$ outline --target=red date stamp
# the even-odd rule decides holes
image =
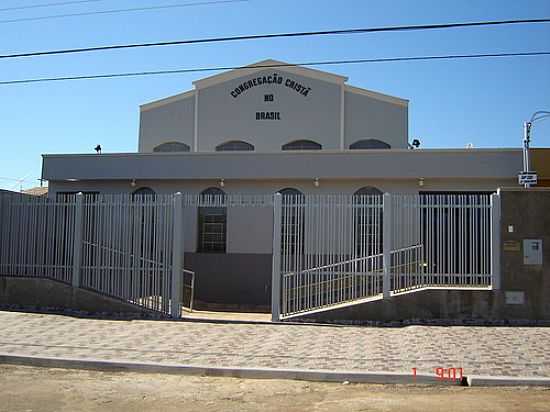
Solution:
[[[463,368],[445,368],[439,367],[434,369],[434,372],[438,380],[447,381],[456,381],[457,379],[461,381],[463,378]],[[413,379],[416,379],[417,373],[417,368],[412,368]]]

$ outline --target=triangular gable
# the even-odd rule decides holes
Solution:
[[[196,89],[200,89],[250,75],[271,68],[281,71],[290,73],[302,76],[326,81],[339,84],[342,84],[349,79],[346,77],[327,72],[295,65],[288,63],[271,59],[267,59],[238,69],[231,70],[192,82]]]

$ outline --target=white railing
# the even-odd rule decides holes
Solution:
[[[93,285],[81,284],[81,286],[101,293],[112,297],[121,298],[130,302],[156,310],[162,311],[162,296],[152,294],[144,298],[140,296],[133,298],[128,291],[132,290],[131,283],[133,278],[141,278],[149,276],[146,267],[156,267],[164,271],[172,272],[172,267],[166,265],[162,262],[155,261],[142,257],[137,257],[133,254],[125,254],[123,251],[84,241],[83,246],[89,250],[94,251],[98,249],[104,252],[104,256],[115,255],[110,261],[123,263],[109,266],[81,266],[82,273],[91,273],[96,271],[99,275]],[[195,272],[184,268],[181,273],[183,290],[181,307],[189,311],[193,311],[195,276]],[[118,278],[119,282],[113,282],[112,278]],[[107,277],[111,279],[105,279],[104,273],[108,273]],[[124,266],[124,262],[128,262],[130,265]],[[137,271],[137,276],[131,271]],[[140,260],[135,264],[134,259]]]
[[[180,317],[182,305],[191,309],[194,292],[185,290],[194,287],[195,273],[183,268],[183,251],[181,239],[183,228],[182,195],[135,196],[123,195],[66,195],[59,201],[14,194],[1,194],[0,202],[0,274],[7,276],[33,276],[53,279],[91,290],[176,317]],[[188,304],[181,299],[188,295]]]
[[[362,258],[358,258],[296,272],[290,272],[282,275],[283,286],[282,305],[282,312],[286,315],[319,308],[374,296],[380,294],[382,290],[382,254]]]
[[[19,194],[3,193],[0,197],[0,274],[12,276],[39,277],[45,277],[67,283],[71,282],[73,263],[73,251],[75,227],[76,203],[74,199],[70,201],[50,201],[46,199],[27,196]]]
[[[499,287],[498,246],[499,210],[498,195],[480,194],[384,194],[386,195],[346,196],[342,195],[281,197],[275,204],[275,225],[280,225],[280,231],[274,230],[274,267],[273,284],[273,320],[299,313],[316,310],[381,294],[385,298],[401,293],[422,288],[476,288]],[[367,261],[378,260],[373,271],[357,270],[352,264]],[[281,281],[280,293],[275,285]],[[277,299],[282,300],[279,308]]]
[[[391,278],[390,289],[392,293],[404,291],[426,286],[426,278],[424,274],[423,255],[423,245],[420,244],[391,251],[391,274]]]

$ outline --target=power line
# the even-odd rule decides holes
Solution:
[[[56,19],[71,17],[77,17],[95,15],[115,14],[124,13],[144,11],[161,10],[165,9],[180,8],[196,6],[231,3],[244,2],[249,0],[216,0],[212,1],[203,1],[190,3],[152,6],[121,9],[116,9],[97,11],[83,12],[52,15],[20,18],[4,20],[0,20],[0,24],[20,22]]]
[[[76,4],[88,3],[106,1],[104,0],[74,0],[72,1],[67,1],[51,3],[47,3],[31,5],[4,8],[0,8],[0,12],[7,11],[23,10],[26,9],[44,8],[60,6]]]
[[[262,39],[285,38],[331,35],[342,35],[383,32],[408,31],[428,30],[458,28],[520,24],[535,23],[546,23],[550,22],[550,18],[535,19],[507,20],[439,24],[396,26],[335,30],[277,33],[250,35],[246,35],[227,37],[218,37],[172,41],[101,46],[33,52],[0,55],[0,59],[50,55],[69,54],[110,50],[148,47],[163,46],[169,46],[189,44],[198,44],[224,42],[256,40]]]
[[[133,72],[75,76],[55,77],[0,81],[0,85],[9,85],[61,81],[131,77],[177,74],[232,70],[244,70],[254,68],[263,68],[261,69],[292,67],[299,66],[316,66],[335,65],[356,64],[379,63],[417,61],[487,58],[519,57],[534,56],[541,56],[550,55],[550,51],[538,51],[534,52],[494,53],[475,54],[422,56],[403,57],[341,60],[304,62],[292,64],[288,63],[271,64],[252,66],[228,66],[166,70]]]

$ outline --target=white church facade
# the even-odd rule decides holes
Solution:
[[[334,193],[352,195],[356,193],[492,193],[500,187],[517,185],[517,172],[522,168],[522,149],[418,149],[410,146],[408,131],[408,100],[348,85],[346,77],[271,60],[267,60],[196,81],[192,90],[142,105],[140,109],[138,153],[68,154],[47,154],[43,156],[42,178],[49,182],[49,197],[78,192],[88,193],[201,194],[235,195],[239,194],[270,195],[279,192],[309,195]],[[268,208],[241,210],[228,208],[216,222],[222,234],[213,242],[205,241],[208,222],[198,209],[186,216],[185,262],[205,280],[198,287],[205,300],[222,303],[269,304],[272,254],[272,210]],[[207,288],[208,283],[217,284],[217,290]]]

